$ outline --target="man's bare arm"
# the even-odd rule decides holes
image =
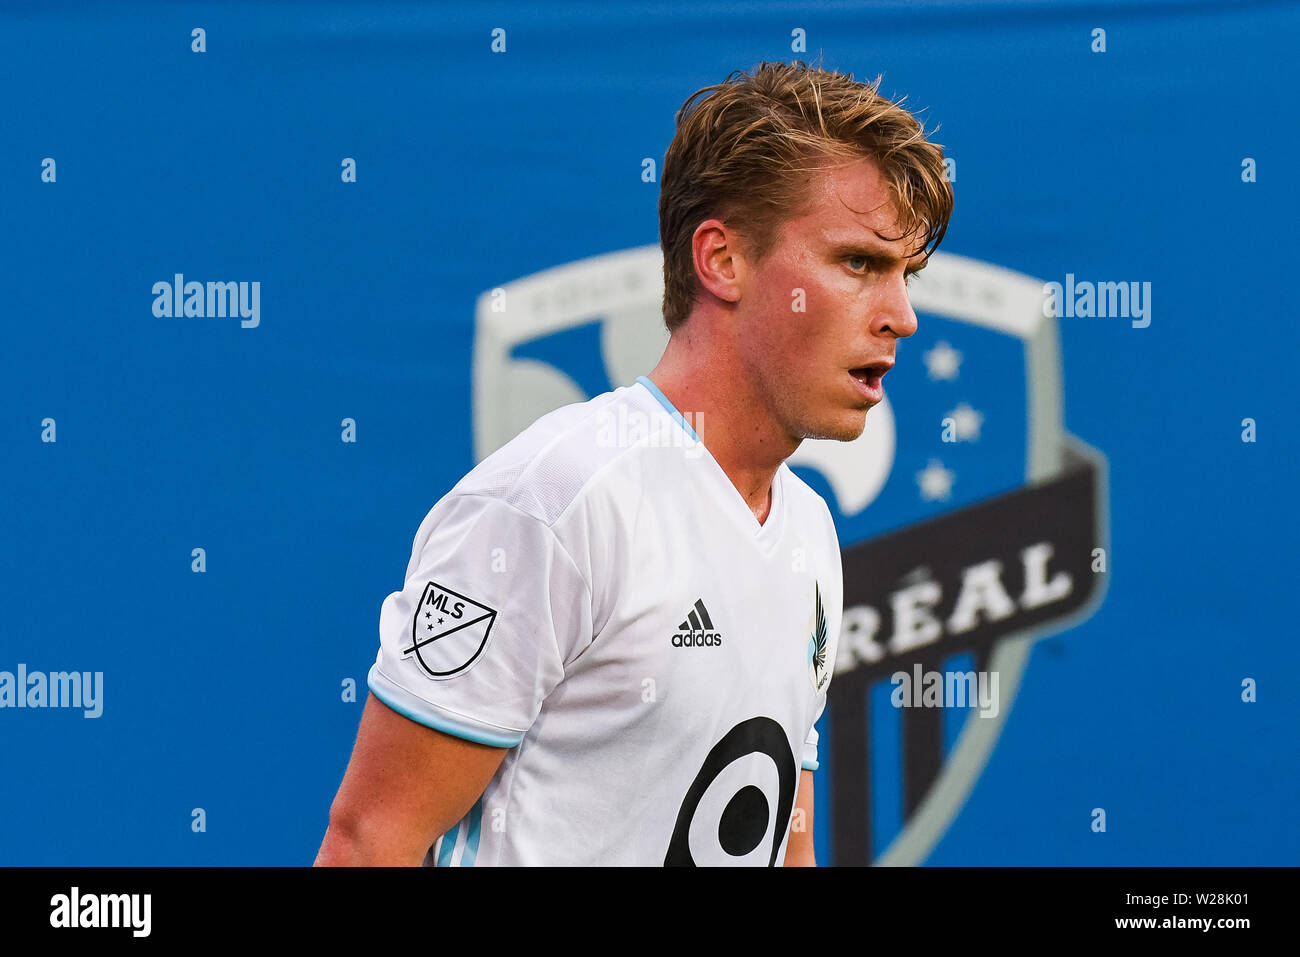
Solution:
[[[816,866],[813,833],[814,788],[813,779],[813,772],[806,769],[801,769],[795,811],[792,817],[791,827],[784,866]]]
[[[479,744],[434,730],[400,715],[370,694],[367,698],[354,749],[342,783],[329,811],[329,824],[315,862],[317,866],[342,865],[420,865],[433,842],[462,818],[486,789],[506,753],[506,749]]]

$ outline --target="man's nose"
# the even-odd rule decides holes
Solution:
[[[918,326],[918,321],[909,299],[905,282],[900,278],[896,283],[892,283],[885,299],[877,304],[877,311],[873,321],[873,333],[877,335],[891,334],[898,338],[904,338],[914,334]]]

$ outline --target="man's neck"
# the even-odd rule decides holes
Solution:
[[[692,340],[683,328],[674,334],[662,358],[648,376],[674,407],[691,421],[699,437],[760,522],[766,522],[772,503],[772,481],[780,465],[800,444],[784,434],[770,414],[767,404],[732,352]]]

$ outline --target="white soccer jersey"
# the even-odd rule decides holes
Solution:
[[[762,525],[688,423],[647,377],[637,383],[555,410],[480,463],[431,509],[417,531],[403,589],[388,596],[381,607],[379,653],[367,681],[374,696],[412,720],[457,736],[510,749],[477,804],[428,851],[427,865],[776,865],[783,864],[801,768],[817,769],[817,721],[826,700],[842,614],[842,575],[837,535],[826,503],[783,463],[774,475],[771,513]]]

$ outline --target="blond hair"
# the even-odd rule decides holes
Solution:
[[[692,254],[692,236],[701,221],[717,217],[744,238],[754,261],[759,261],[773,248],[783,221],[798,215],[808,196],[809,177],[801,175],[825,168],[824,163],[868,157],[878,162],[899,214],[900,238],[922,231],[927,254],[942,242],[953,207],[953,191],[946,174],[942,146],[927,140],[923,127],[901,105],[877,94],[882,77],[868,83],[798,62],[760,62],[751,73],[736,70],[722,83],[702,88],[686,99],[676,116],[676,132],[665,156],[659,201],[660,239],[664,256],[664,321],[671,333],[689,317],[700,288]]]

